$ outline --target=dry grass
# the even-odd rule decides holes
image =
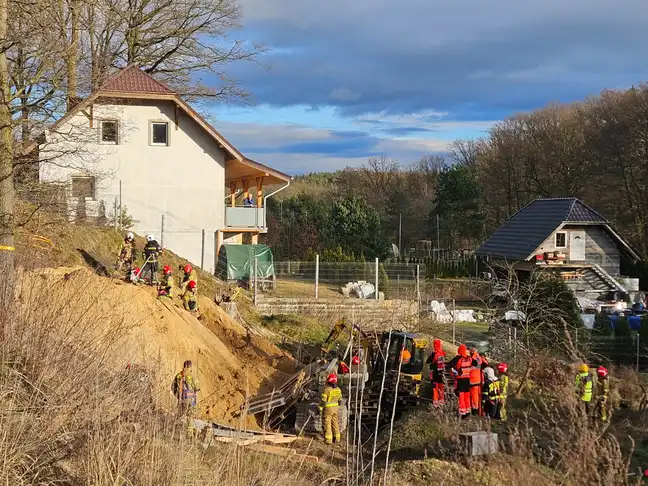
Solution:
[[[324,467],[314,468],[301,466],[293,460],[249,453],[239,448],[214,445],[204,450],[184,436],[184,426],[176,421],[174,416],[156,410],[151,395],[154,391],[149,384],[156,379],[156,367],[128,372],[110,361],[112,348],[134,324],[128,315],[109,310],[95,316],[96,329],[89,329],[93,324],[83,316],[97,308],[76,308],[75,317],[71,318],[67,308],[76,302],[58,300],[46,292],[31,292],[25,287],[11,320],[5,323],[6,338],[0,345],[0,483],[15,486],[36,484],[95,485],[177,485],[194,484],[271,485],[289,482],[296,485],[318,484],[330,472]]]

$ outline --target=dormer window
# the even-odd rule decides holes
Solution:
[[[566,233],[564,232],[557,232],[555,235],[555,248],[566,248],[567,246]]]

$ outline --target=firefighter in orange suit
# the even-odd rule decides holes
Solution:
[[[453,369],[457,377],[458,403],[458,412],[460,417],[464,418],[469,416],[471,412],[470,381],[470,377],[471,371],[474,367],[474,361],[471,357],[465,344],[458,346],[457,355],[448,363],[447,367]]]
[[[433,406],[442,406],[445,402],[445,363],[446,354],[443,350],[439,339],[435,339],[433,342],[433,353],[428,357],[427,362],[429,366],[430,374],[430,379],[433,386]]]
[[[485,362],[483,358],[479,354],[476,348],[473,346],[470,350],[470,355],[474,362],[473,368],[470,372],[470,390],[471,410],[473,415],[481,415],[482,411],[481,402],[482,404],[482,395],[483,373],[482,369]]]

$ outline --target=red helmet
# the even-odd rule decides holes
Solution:
[[[139,276],[141,273],[141,269],[140,267],[136,267],[135,269],[134,267],[133,273],[137,276]]]
[[[352,357],[351,364],[354,365],[359,365],[360,363],[360,357],[356,355]]]
[[[185,274],[187,274],[191,273],[193,269],[191,265],[190,264],[186,264],[183,269]]]
[[[508,370],[508,365],[505,363],[499,363],[497,366],[498,371],[501,373],[506,373]]]
[[[468,357],[469,356],[467,348],[465,344],[462,344],[458,347],[457,354],[464,357]]]
[[[197,284],[196,283],[196,282],[192,280],[190,281],[189,281],[187,285],[190,290],[194,290],[195,289]]]
[[[172,269],[171,266],[167,265],[166,264],[163,268],[163,271],[164,275],[170,275],[172,273]]]
[[[327,379],[327,383],[333,384],[337,384],[338,379],[336,374],[332,373],[328,375]]]
[[[608,375],[608,371],[605,367],[601,366],[597,368],[597,375],[600,377],[605,377]]]

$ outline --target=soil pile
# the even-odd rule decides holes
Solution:
[[[170,390],[171,381],[186,359],[190,359],[201,385],[199,415],[223,423],[238,424],[238,420],[234,418],[246,397],[265,392],[282,383],[294,369],[294,359],[270,342],[232,319],[218,306],[204,297],[200,299],[201,319],[181,308],[179,300],[158,299],[155,289],[98,276],[85,267],[41,269],[25,273],[18,290],[20,302],[28,307],[33,295],[47,295],[49,309],[56,308],[58,318],[66,319],[99,339],[108,335],[114,336],[108,351],[116,371],[135,367],[148,371],[153,398],[157,407],[171,411],[176,405]],[[247,418],[245,425],[251,427],[256,425],[252,418]]]

